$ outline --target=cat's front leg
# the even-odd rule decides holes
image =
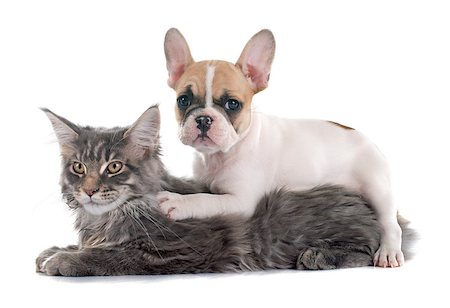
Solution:
[[[161,271],[156,268],[152,268],[152,263],[148,253],[137,249],[121,247],[111,247],[107,248],[97,247],[85,248],[74,250],[61,250],[57,252],[43,263],[40,272],[53,276],[70,276],[74,277],[83,276],[102,276],[158,273]],[[172,267],[163,265],[161,269],[167,272]],[[160,264],[161,262],[158,258]]]
[[[64,251],[74,251],[78,250],[78,246],[76,245],[71,245],[63,248],[54,246],[45,250],[39,254],[39,255],[36,259],[36,272],[42,272],[44,273],[43,269],[48,260],[50,260],[56,253]]]
[[[40,271],[41,272],[50,276],[88,276],[93,275],[90,271],[89,266],[83,262],[80,257],[82,255],[82,251],[76,251],[60,250],[47,259],[41,266]]]

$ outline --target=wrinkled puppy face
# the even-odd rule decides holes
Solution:
[[[254,93],[240,69],[231,63],[223,61],[202,61],[189,65],[174,87],[177,95],[176,116],[179,123],[179,138],[184,144],[189,145],[202,153],[226,152],[233,146],[248,129],[251,121],[251,100]]]
[[[272,62],[275,50],[275,41],[272,33],[268,30],[262,30],[253,36],[246,44],[236,64],[223,61],[205,61],[195,62],[191,55],[189,47],[185,39],[177,29],[173,28],[166,33],[164,48],[169,76],[168,83],[176,92],[177,97],[176,116],[179,123],[179,137],[184,144],[192,146],[199,152],[206,153],[226,152],[238,142],[248,130],[251,122],[251,103],[253,95],[267,87]]]

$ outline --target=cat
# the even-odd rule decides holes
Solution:
[[[156,195],[160,191],[165,190],[182,193],[208,192],[203,184],[171,176],[166,170],[161,160],[159,138],[160,114],[157,106],[153,106],[144,112],[142,116],[130,127],[109,129],[78,126],[46,109],[42,109],[51,121],[58,140],[62,157],[62,173],[60,183],[64,200],[76,213],[75,227],[79,234],[79,243],[64,248],[52,247],[42,252],[36,259],[36,271],[49,275],[75,276],[136,275],[256,271],[270,269],[332,269],[373,265],[373,256],[379,246],[381,233],[375,214],[366,201],[356,194],[339,186],[325,186],[302,192],[289,191],[282,189],[273,192],[261,199],[254,214],[249,218],[237,215],[225,215],[204,219],[192,219],[181,221],[172,221],[159,211]],[[408,247],[413,241],[414,231],[407,227],[407,222],[399,217],[403,232],[403,248],[408,256]]]

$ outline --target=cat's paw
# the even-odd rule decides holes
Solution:
[[[173,220],[179,220],[186,219],[191,217],[188,210],[188,206],[184,200],[184,196],[183,195],[166,191],[162,191],[157,194],[157,198],[161,212],[169,218]]]
[[[311,270],[321,270],[336,269],[336,261],[334,257],[326,254],[320,249],[316,248],[309,248],[304,251],[297,259],[297,269],[306,270],[304,269]]]
[[[396,249],[387,245],[382,243],[377,251],[374,256],[374,260],[373,261],[375,266],[384,267],[393,267],[391,268],[402,266],[404,263],[404,256],[401,250],[400,249]]]
[[[42,263],[39,271],[47,275],[52,276],[84,276],[89,275],[87,269],[80,261],[77,257],[77,252],[73,252],[63,251],[60,250],[48,258]]]
[[[54,246],[54,247],[49,248],[40,253],[38,257],[36,259],[36,272],[43,272],[43,268],[47,261],[54,255],[58,252],[63,250],[62,248]]]

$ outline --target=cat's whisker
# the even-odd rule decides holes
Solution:
[[[162,261],[164,261],[164,259],[155,243],[151,237],[142,221],[140,220],[139,215],[136,215],[132,213],[128,213],[128,211],[122,209],[122,212],[127,216],[131,218],[140,227],[147,237],[156,251],[156,252]],[[135,212],[139,209],[129,202],[125,203],[130,206],[125,208],[132,209],[134,213]]]
[[[162,228],[163,228],[170,231],[170,229],[166,226],[153,217],[152,217],[150,213],[146,213],[143,209],[137,208],[136,209],[139,213],[141,215],[147,219],[155,225],[161,233],[161,235],[165,238],[163,239],[167,239],[166,235],[164,233]]]
[[[187,242],[182,238],[174,231],[168,226],[162,223],[157,219],[149,212],[145,212],[143,209],[139,209],[140,212],[142,216],[143,216],[153,223],[161,230],[160,227],[164,228],[166,230],[174,235],[174,236],[185,244],[195,252],[200,255],[202,255],[202,254]],[[166,238],[164,234],[163,233],[164,238]]]

